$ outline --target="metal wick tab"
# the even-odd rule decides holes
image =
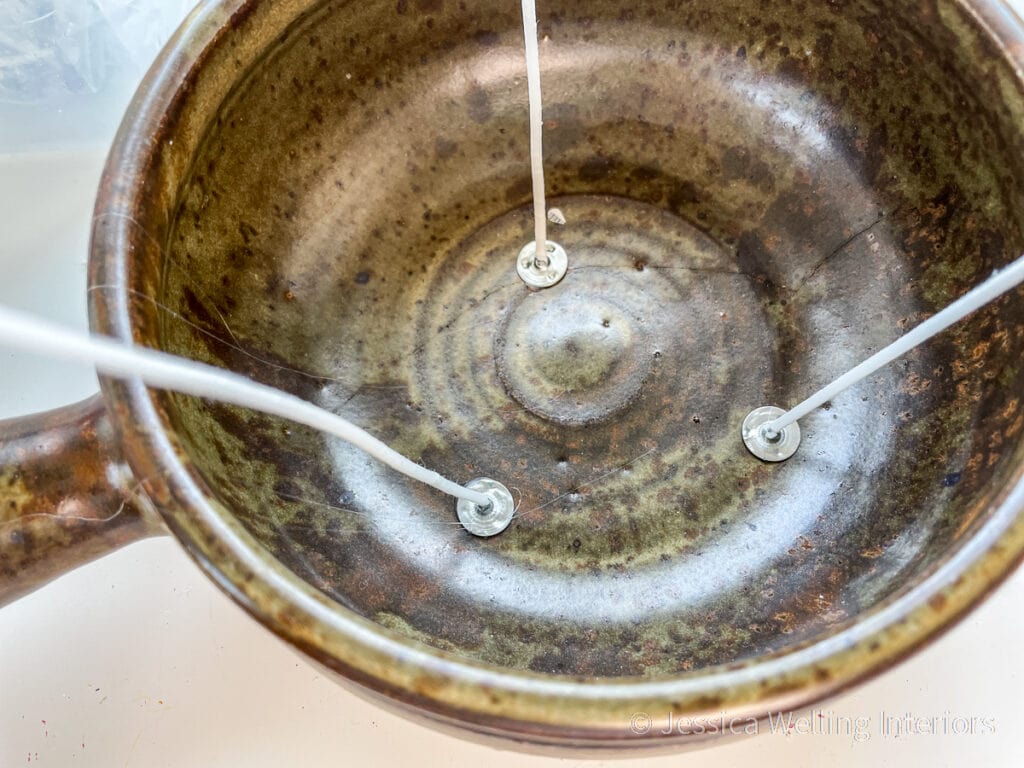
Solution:
[[[536,247],[536,241],[532,241],[522,248],[517,258],[517,272],[521,279],[530,287],[540,289],[550,287],[556,284],[565,276],[567,269],[567,254],[563,247],[552,241],[546,240],[546,248],[542,251]]]
[[[778,430],[769,429],[769,424],[786,412],[780,408],[772,406],[764,406],[754,410],[744,419],[741,430],[742,439],[747,449],[756,457],[768,462],[779,462],[790,458],[796,451],[800,444],[801,436],[799,425],[794,422]]]
[[[466,488],[482,493],[488,497],[489,502],[485,507],[467,499],[458,499],[456,509],[459,521],[469,533],[482,537],[490,537],[502,532],[508,527],[514,515],[515,507],[513,497],[507,488],[499,482],[489,478],[477,478],[465,484]]]

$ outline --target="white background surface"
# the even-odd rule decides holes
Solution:
[[[557,764],[553,759],[520,756],[462,742],[382,712],[329,681],[240,611],[207,581],[169,537],[138,543],[72,573],[0,611],[0,766],[235,766],[436,765],[539,766]],[[1024,664],[1019,653],[1024,632],[1024,572],[1018,573],[964,623],[923,653],[856,691],[824,704],[818,722],[867,718],[866,738],[856,742],[848,735],[779,735],[763,727],[761,736],[722,744],[700,752],[613,764],[732,766],[976,765],[1017,766],[1024,764],[1024,746],[1017,735],[1024,716]],[[73,325],[85,328],[85,256],[91,209],[111,124],[88,148],[0,156],[0,300]],[[0,351],[0,418],[61,405],[91,394],[96,386],[93,372]],[[893,716],[991,718],[995,732],[981,735],[914,735],[895,738],[882,732],[882,714]],[[56,111],[39,119],[57,124],[64,118]],[[123,105],[127,90],[112,99]]]

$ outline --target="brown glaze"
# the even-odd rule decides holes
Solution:
[[[962,33],[921,10],[895,22],[866,8],[703,6],[549,6],[545,22],[548,189],[569,223],[551,231],[572,256],[567,280],[544,293],[529,292],[510,271],[510,258],[531,236],[518,24],[515,7],[399,9],[372,4],[320,7],[247,74],[198,145],[169,214],[160,299],[190,323],[164,316],[158,344],[286,388],[351,418],[420,462],[456,478],[496,476],[522,494],[514,526],[495,540],[474,540],[453,525],[450,500],[409,484],[312,432],[241,410],[176,398],[163,401],[196,471],[240,524],[298,576],[376,625],[478,662],[548,674],[659,678],[786,651],[837,631],[923,576],[951,551],[1013,464],[975,435],[1015,433],[1023,340],[1017,303],[1009,299],[873,378],[872,384],[805,421],[805,450],[781,467],[752,461],[735,436],[742,415],[759,403],[792,403],[948,302],[1022,248],[1019,138],[997,110],[966,88],[970,64],[929,56]],[[132,301],[132,320],[147,324],[154,305]]]
[[[531,233],[521,30],[514,3],[233,1],[200,8],[151,72],[116,141],[97,203],[90,276],[93,320],[96,330],[222,365],[291,391],[347,416],[422,463],[460,480],[489,474],[521,496],[519,516],[502,536],[478,541],[457,527],[451,500],[406,482],[320,435],[256,413],[103,381],[128,461],[172,531],[219,584],[268,627],[344,678],[420,717],[480,734],[564,746],[668,746],[694,737],[660,732],[667,715],[751,717],[806,704],[879,672],[950,625],[1004,576],[1024,552],[1021,512],[1024,303],[1012,294],[806,419],[801,451],[785,465],[765,466],[746,454],[737,435],[743,415],[758,404],[789,405],[941,307],[1024,250],[1022,29],[993,2],[805,2],[549,3],[541,10],[549,189],[568,222],[551,233],[569,251],[570,272],[556,288],[533,294],[515,277],[514,256]],[[653,716],[649,734],[629,729],[634,712]]]
[[[124,462],[103,401],[99,396],[44,414],[0,421],[0,605],[20,597],[68,571],[124,545],[161,531],[162,527],[146,501],[140,485]]]

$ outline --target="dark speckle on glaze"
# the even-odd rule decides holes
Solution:
[[[440,137],[435,140],[434,149],[435,155],[437,159],[442,160],[452,157],[458,149],[458,145],[456,141]]]
[[[474,85],[466,94],[465,101],[469,116],[477,123],[486,123],[493,117],[493,110],[490,98],[486,90],[478,85]]]
[[[500,39],[499,33],[493,30],[481,30],[473,34],[473,36],[476,42],[483,47],[491,47],[497,44]]]

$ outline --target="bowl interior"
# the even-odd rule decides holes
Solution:
[[[459,481],[488,475],[513,488],[519,508],[510,529],[491,539],[474,538],[457,525],[453,502],[310,430],[234,407],[177,397],[174,416],[192,460],[217,498],[291,570],[345,606],[411,639],[507,668],[586,676],[673,675],[791,649],[832,634],[920,581],[983,521],[1003,483],[1021,459],[1022,306],[1019,295],[1002,299],[804,419],[800,452],[786,463],[769,466],[749,456],[738,437],[743,416],[758,405],[790,406],[939,309],[1024,249],[1019,89],[1007,88],[1006,66],[958,4],[874,2],[545,2],[540,13],[547,189],[565,220],[548,234],[569,252],[569,274],[556,288],[533,293],[515,276],[515,256],[532,235],[522,27],[516,4],[443,0],[322,3],[265,52],[220,107],[181,187],[161,279],[162,345],[173,352],[214,362],[303,396],[354,421],[415,460]]]

